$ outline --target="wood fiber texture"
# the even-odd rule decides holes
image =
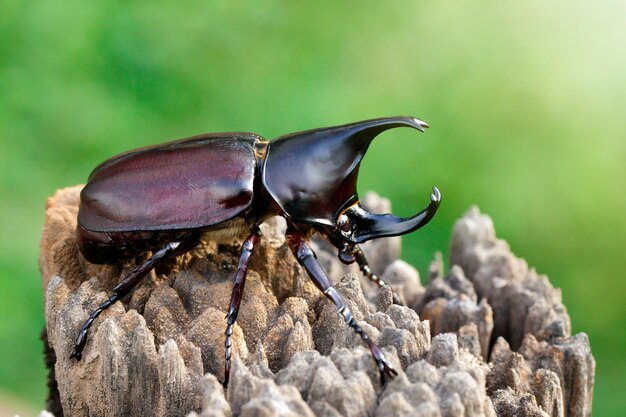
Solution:
[[[451,267],[446,274],[439,254],[431,264],[425,288],[416,269],[399,259],[400,238],[380,239],[363,245],[373,270],[397,289],[407,306],[393,305],[390,289],[380,290],[360,276],[358,268],[341,264],[327,242],[313,241],[318,259],[347,301],[358,323],[379,345],[400,375],[382,387],[376,364],[358,336],[346,326],[332,303],[319,292],[292,256],[284,240],[284,220],[275,217],[262,226],[262,242],[253,255],[233,340],[234,358],[228,390],[223,390],[225,317],[241,242],[223,245],[207,242],[151,273],[131,294],[104,312],[93,324],[81,362],[69,359],[77,333],[90,312],[105,299],[111,288],[141,259],[118,266],[94,266],[83,259],[74,241],[80,186],[60,190],[46,202],[46,216],[41,242],[40,264],[45,300],[47,359],[51,372],[49,410],[60,416],[346,416],[590,416],[595,365],[586,334],[571,335],[570,321],[558,290],[510,251],[507,242],[496,238],[492,220],[473,207],[455,225],[450,252]],[[363,201],[370,211],[390,211],[389,202],[371,193]]]

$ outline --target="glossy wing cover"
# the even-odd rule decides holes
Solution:
[[[79,224],[89,230],[100,232],[148,231],[174,230],[207,227],[218,224],[235,217],[251,205],[253,197],[253,186],[257,164],[254,146],[265,141],[257,135],[250,133],[222,133],[205,135],[140,149],[121,154],[106,161],[96,168],[89,177],[89,181],[82,191],[78,219]]]

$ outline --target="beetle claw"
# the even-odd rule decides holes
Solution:
[[[384,359],[382,359],[378,362],[381,380],[381,385],[385,385],[387,379],[391,379],[398,375],[397,371]]]
[[[82,354],[79,350],[75,349],[74,350],[70,355],[70,359],[75,359],[78,361],[80,361],[82,358]]]

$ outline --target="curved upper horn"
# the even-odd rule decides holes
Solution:
[[[441,194],[437,188],[433,186],[433,191],[430,195],[430,204],[424,209],[412,217],[402,218],[397,217],[391,214],[375,214],[367,212],[359,205],[355,205],[349,208],[344,214],[348,217],[350,225],[350,231],[343,233],[344,237],[353,243],[359,244],[368,240],[376,238],[402,235],[418,229],[426,225],[432,218],[435,214],[441,202]]]

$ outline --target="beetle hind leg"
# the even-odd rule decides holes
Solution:
[[[184,240],[180,240],[168,243],[165,247],[156,252],[142,264],[136,267],[127,274],[126,277],[113,288],[112,293],[105,302],[104,302],[93,311],[83,325],[75,341],[74,350],[69,357],[80,361],[82,357],[82,352],[85,346],[88,331],[96,318],[106,309],[129,293],[152,269],[165,259],[183,254],[194,248],[199,242],[197,235]]]
[[[395,289],[376,274],[372,271],[365,256],[364,252],[358,244],[355,247],[354,257],[361,271],[366,278],[377,285],[380,288],[387,286],[391,289],[393,296],[393,300],[394,304],[401,305],[405,305],[402,299]]]
[[[379,369],[381,378],[381,383],[384,384],[386,379],[397,375],[397,371],[391,366],[380,349],[363,329],[358,324],[354,318],[346,302],[332,284],[323,269],[317,261],[315,254],[307,243],[303,234],[290,228],[287,232],[287,240],[292,251],[297,260],[305,269],[314,283],[337,307],[338,311],[344,318],[346,322],[361,338],[368,346]]]

